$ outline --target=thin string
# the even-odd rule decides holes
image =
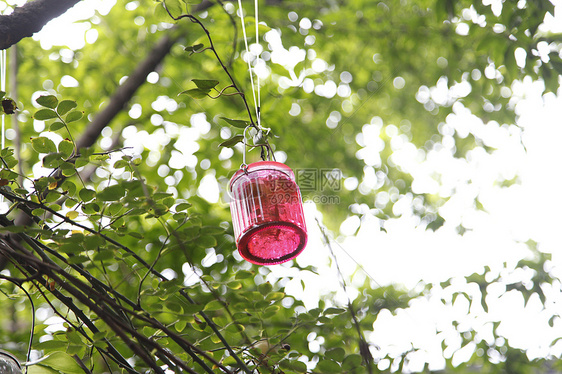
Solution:
[[[348,309],[351,315],[353,323],[357,332],[359,340],[359,350],[365,364],[366,364],[369,374],[373,373],[372,365],[374,360],[369,348],[369,344],[366,340],[365,336],[358,319],[347,289],[345,278],[340,268],[339,263],[331,245],[331,241],[326,232],[324,227],[321,224],[317,217],[316,221],[325,242],[330,252],[332,258],[335,263],[337,272],[339,276],[343,291],[348,299]]]
[[[1,54],[0,59],[0,90],[4,92],[6,92],[6,50],[4,49]],[[5,149],[5,116],[6,115],[2,114],[1,125],[1,149]]]
[[[252,68],[250,60],[250,53],[248,44],[247,40],[247,36],[245,27],[244,14],[241,0],[238,0],[239,10],[239,15],[241,19],[243,35],[244,42],[247,56],[248,56],[247,60],[251,83],[253,96],[257,119],[258,125],[259,127],[259,110],[258,103],[256,99],[256,95],[253,77],[252,72]]]
[[[257,110],[256,114],[258,126],[262,125],[261,124],[261,112],[260,114],[261,109],[260,88],[260,79],[257,73],[256,68],[259,61],[259,53],[256,57],[256,65],[254,69],[254,74],[256,75],[257,85]],[[259,28],[259,23],[258,16],[259,12],[258,7],[258,0],[255,0],[255,24],[256,40],[256,44],[260,47]]]
[[[246,170],[247,166],[246,161],[247,143],[246,138],[246,131],[252,126],[248,126],[244,129],[243,136],[243,147],[244,145],[243,154],[243,162],[240,168]]]

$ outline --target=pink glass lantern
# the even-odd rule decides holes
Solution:
[[[230,205],[234,231],[237,247],[241,256],[248,261],[260,265],[269,265],[278,264],[291,260],[301,253],[307,243],[307,236],[300,191],[296,183],[293,171],[287,166],[279,162],[267,161],[259,161],[251,164],[235,173],[230,182],[229,188],[231,200]]]

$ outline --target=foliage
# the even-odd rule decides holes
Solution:
[[[313,309],[287,292],[286,285],[299,279],[291,272],[280,279],[271,269],[243,263],[235,252],[228,209],[216,196],[205,193],[206,179],[224,185],[240,161],[245,138],[252,138],[248,157],[285,156],[294,169],[343,170],[343,179],[356,177],[358,188],[313,190],[314,195],[337,194],[341,204],[320,206],[331,229],[348,215],[373,215],[383,220],[396,216],[393,204],[406,195],[419,200],[415,208],[421,228],[436,229],[444,223],[437,209],[448,197],[416,190],[411,172],[392,157],[395,146],[412,147],[422,156],[445,143],[447,116],[464,107],[487,123],[511,124],[515,120],[510,84],[525,75],[544,80],[546,89],[555,92],[561,67],[559,37],[539,29],[547,12],[554,12],[550,1],[520,2],[514,7],[451,0],[386,2],[352,1],[269,3],[260,15],[265,51],[260,57],[244,53],[233,4],[219,2],[197,13],[197,5],[170,1],[152,8],[141,2],[119,2],[106,14],[97,13],[84,21],[98,39],[75,51],[61,46],[43,50],[33,39],[18,43],[19,64],[17,112],[22,144],[1,150],[0,193],[11,208],[0,219],[3,239],[0,252],[10,263],[0,276],[1,341],[16,343],[8,348],[24,357],[29,329],[33,329],[32,349],[42,358],[28,369],[30,373],[176,372],[351,373],[405,370],[417,348],[397,354],[368,340],[381,313],[401,313],[415,300],[436,297],[445,289],[452,297],[443,304],[452,305],[463,298],[487,312],[487,292],[499,284],[527,299],[538,296],[546,304],[545,289],[558,281],[548,272],[548,259],[536,250],[536,257],[505,272],[531,271],[532,281],[524,283],[488,271],[465,278],[469,289],[476,284],[479,292],[470,293],[449,283],[424,285],[423,290],[407,292],[399,287],[380,287],[366,280],[355,298],[340,305],[326,294]],[[77,149],[77,137],[86,132],[91,121],[111,102],[113,93],[165,34],[178,39],[164,63],[147,78],[126,107],[113,120],[94,147]],[[465,366],[455,366],[449,357],[445,371],[521,372],[544,365],[542,361],[530,361],[521,350],[500,343],[499,321],[492,321],[494,339],[487,340],[453,320],[453,328],[465,345],[474,344],[478,347]],[[244,56],[258,67],[262,65],[260,124],[253,109]],[[468,136],[453,132],[455,156],[462,159],[477,147],[492,151],[471,132]],[[14,102],[2,93],[4,113],[13,112]],[[37,324],[32,328],[30,304],[37,310]],[[302,274],[318,271],[292,264]],[[246,17],[248,30],[255,26],[253,18]],[[387,360],[392,366],[374,365]]]

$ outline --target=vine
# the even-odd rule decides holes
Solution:
[[[216,60],[219,64],[224,72],[228,77],[230,84],[219,90],[215,88],[220,82],[215,80],[192,79],[192,81],[197,87],[180,92],[180,94],[186,94],[195,99],[199,99],[207,97],[213,99],[217,99],[223,96],[233,96],[237,95],[241,97],[250,121],[220,117],[226,122],[235,128],[244,129],[251,126],[255,131],[253,146],[246,143],[244,135],[235,135],[229,139],[221,143],[220,146],[227,147],[232,147],[241,142],[247,147],[254,148],[258,147],[262,149],[261,156],[262,160],[266,160],[266,158],[273,158],[273,150],[267,137],[274,136],[270,129],[264,128],[258,123],[254,121],[252,113],[245,94],[240,88],[230,71],[229,67],[223,62],[214,44],[210,33],[201,20],[192,14],[182,14],[174,17],[164,0],[161,3],[170,18],[177,22],[183,19],[187,19],[193,23],[197,24],[204,32],[209,42],[209,47],[205,47],[201,43],[184,48],[191,54],[201,53],[208,50],[212,51]],[[226,94],[225,91],[231,87],[236,92]],[[214,89],[218,93],[215,97],[209,93]],[[233,18],[229,15],[235,30],[236,28]],[[232,48],[237,48],[235,43]],[[220,3],[223,8],[225,7]]]

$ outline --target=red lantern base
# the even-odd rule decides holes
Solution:
[[[285,222],[271,222],[259,226],[249,230],[240,238],[238,245],[238,249],[241,256],[246,260],[252,263],[260,265],[271,265],[283,263],[292,259],[299,255],[306,246],[307,238],[306,232],[301,228],[291,223]]]

